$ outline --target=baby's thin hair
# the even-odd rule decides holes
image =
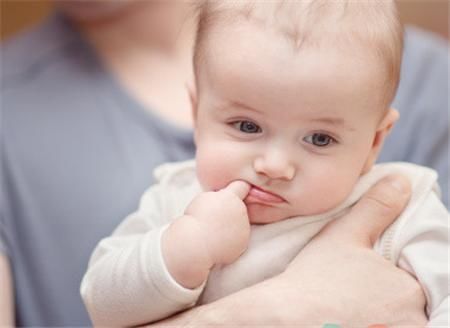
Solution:
[[[383,103],[388,107],[394,98],[399,82],[401,62],[403,47],[403,28],[400,22],[396,5],[394,0],[213,0],[204,0],[199,7],[199,17],[197,38],[194,53],[194,66],[197,73],[198,64],[205,61],[203,50],[211,29],[221,24],[227,25],[242,20],[252,21],[264,28],[270,28],[291,43],[294,51],[299,51],[306,47],[319,47],[332,44],[337,47],[346,47],[350,44],[359,44],[369,49],[373,49],[374,58],[381,61],[385,70],[385,89]]]

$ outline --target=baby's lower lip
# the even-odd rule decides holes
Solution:
[[[263,190],[257,187],[253,186],[252,186],[246,198],[246,202],[249,203],[280,203],[285,202],[285,200],[279,196]]]

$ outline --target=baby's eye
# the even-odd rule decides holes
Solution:
[[[240,131],[246,133],[258,133],[262,132],[261,128],[256,124],[250,121],[237,121],[232,123],[233,126]]]
[[[336,140],[332,137],[326,134],[322,133],[314,133],[305,137],[303,140],[318,147],[325,147],[331,144],[336,142]]]

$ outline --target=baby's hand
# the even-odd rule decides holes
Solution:
[[[195,197],[184,213],[194,218],[199,224],[202,229],[205,240],[212,263],[217,264],[226,264],[234,262],[247,248],[250,235],[250,226],[246,207],[243,200],[247,195],[250,189],[250,185],[243,181],[233,181],[226,187],[216,192],[205,192]]]

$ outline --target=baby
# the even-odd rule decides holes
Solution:
[[[378,239],[375,249],[382,255],[417,278],[425,290],[430,325],[447,325],[448,309],[448,213],[440,201],[435,171],[404,162],[373,166],[384,140],[398,117],[398,112],[389,107],[398,84],[402,50],[402,32],[394,3],[390,1],[242,1],[207,1],[201,8],[194,60],[197,90],[192,96],[197,153],[195,161],[163,165],[154,172],[158,182],[143,195],[138,211],[127,217],[111,236],[101,241],[94,252],[81,287],[81,292],[92,319],[96,325],[135,325],[156,321],[198,304],[210,302],[280,273],[322,227],[343,214],[374,184],[385,175],[398,171],[412,179],[413,194],[410,202],[396,222]]]

